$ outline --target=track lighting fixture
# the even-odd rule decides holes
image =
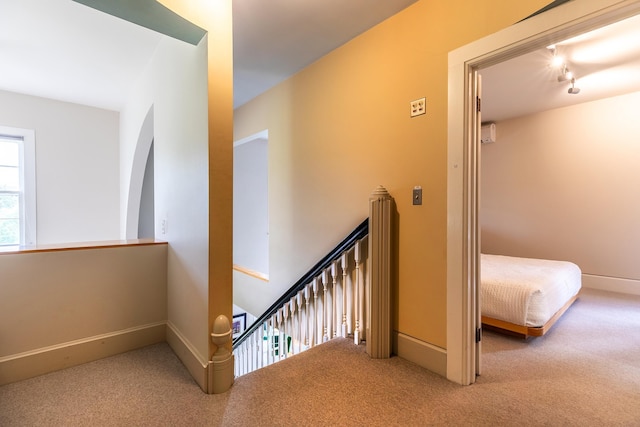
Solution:
[[[558,82],[561,82],[573,79],[574,78],[573,74],[568,68],[565,63],[563,63],[560,69],[560,73],[557,78]]]
[[[575,78],[572,78],[571,81],[571,86],[568,90],[568,93],[571,94],[578,94],[580,91],[580,89],[574,85],[576,81]]]
[[[557,77],[557,81],[560,82],[570,81],[571,86],[568,90],[568,94],[577,94],[581,91],[576,85],[576,80],[574,75],[569,69],[566,61],[564,57],[558,54],[558,51],[555,45],[551,45],[546,48],[552,53],[553,57],[550,65],[552,69],[558,70],[559,73]]]

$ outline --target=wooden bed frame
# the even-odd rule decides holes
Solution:
[[[500,320],[485,316],[481,317],[483,327],[487,329],[522,337],[526,339],[531,336],[536,337],[543,336],[556,322],[578,298],[578,294],[576,294],[547,321],[543,326],[537,327],[529,327]]]

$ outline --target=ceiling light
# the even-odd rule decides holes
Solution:
[[[571,86],[568,90],[568,93],[571,94],[578,94],[580,91],[580,89],[574,85],[576,81],[575,78],[572,78],[571,81]]]
[[[573,79],[575,77],[573,73],[569,70],[566,64],[562,64],[561,71],[560,69],[560,73],[557,78],[558,82],[562,82]]]
[[[557,69],[563,67],[565,62],[563,56],[557,54],[557,52],[556,45],[551,45],[546,47],[550,51],[553,56],[550,65],[551,68],[555,68]]]
[[[564,65],[565,61],[563,57],[559,55],[554,55],[554,56],[551,62],[551,67],[554,68],[560,68]]]

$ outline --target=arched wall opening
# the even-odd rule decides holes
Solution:
[[[154,208],[154,196],[153,189],[154,185],[153,172],[154,113],[152,104],[145,117],[137,141],[132,165],[126,215],[126,229],[125,234],[127,239],[134,239],[144,237],[154,237],[155,233]]]

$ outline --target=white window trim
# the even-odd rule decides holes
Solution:
[[[36,170],[35,147],[35,131],[28,129],[0,126],[0,135],[22,140],[20,156],[21,161],[20,168],[21,175],[20,178],[23,188],[21,192],[21,205],[24,210],[24,216],[20,221],[21,245],[26,246],[35,246],[37,241],[36,228],[36,211]]]

